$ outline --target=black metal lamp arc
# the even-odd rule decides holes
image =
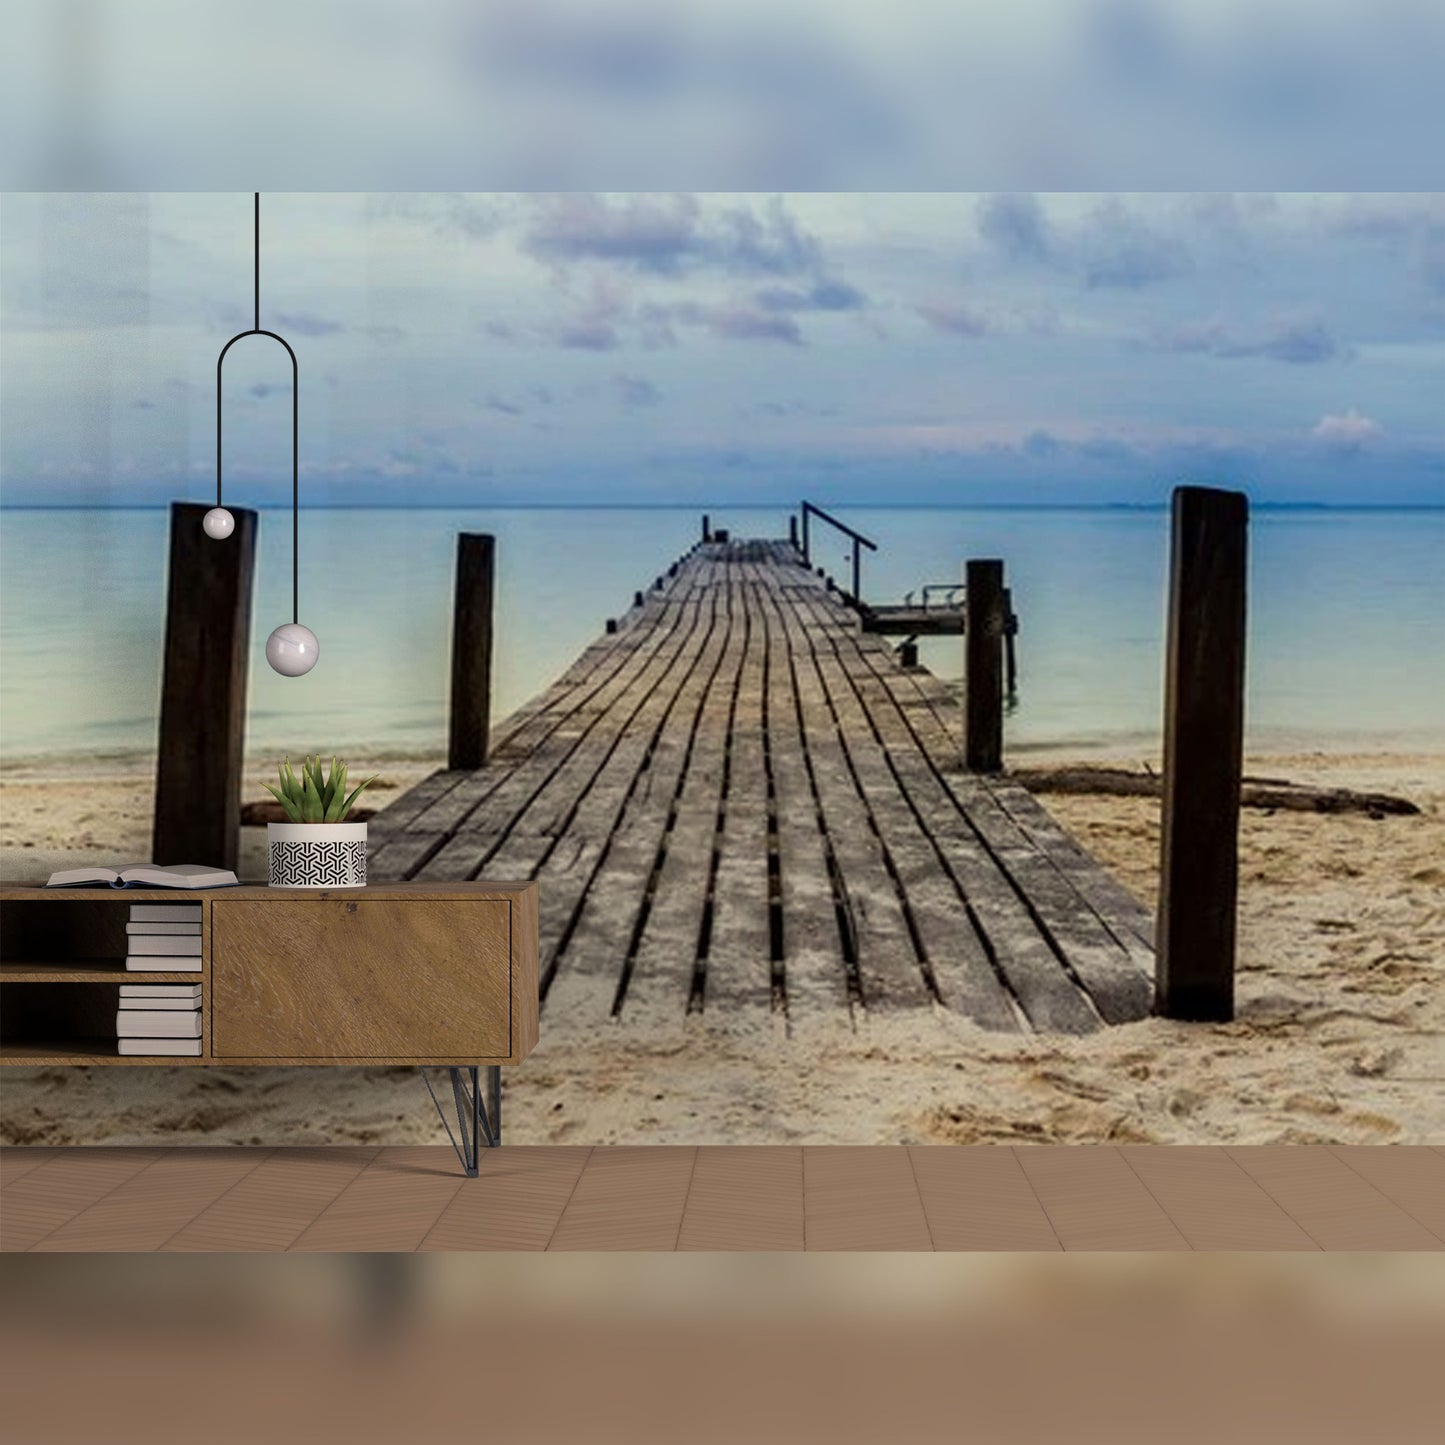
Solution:
[[[266,336],[282,344],[290,359],[292,371],[292,525],[293,619],[275,628],[268,637],[265,650],[269,665],[282,676],[299,676],[311,671],[319,657],[319,644],[313,632],[299,622],[299,415],[297,358],[290,344],[281,335],[260,327],[259,294],[259,193],[253,193],[255,254],[253,327],[232,337],[221,350],[217,363],[216,398],[216,504],[203,518],[203,528],[208,536],[219,541],[231,536],[235,520],[222,501],[223,366],[227,354],[237,341],[249,336]]]

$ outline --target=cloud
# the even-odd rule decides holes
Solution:
[[[1011,260],[1045,261],[1051,255],[1052,243],[1048,223],[1038,197],[1030,193],[993,193],[981,198],[977,212],[979,233],[987,243]]]
[[[1137,289],[1187,273],[1193,266],[1191,254],[1181,241],[1152,227],[1115,197],[1097,207],[1085,227],[1079,243],[1085,285],[1090,289],[1107,288]]]
[[[1311,430],[1311,436],[1334,451],[1346,454],[1355,454],[1368,443],[1383,436],[1383,428],[1373,419],[1363,416],[1352,406],[1345,414],[1325,414]]]
[[[779,197],[770,198],[759,215],[748,205],[706,207],[693,194],[641,195],[613,200],[594,193],[566,193],[538,198],[521,248],[538,259],[561,264],[582,261],[606,261],[645,274],[669,277],[711,268],[732,275],[802,275],[816,272],[822,264],[818,242],[798,225]]]
[[[775,341],[793,345],[801,345],[803,340],[799,326],[790,316],[760,311],[748,305],[731,303],[725,305],[698,308],[698,317],[711,334],[722,339]]]
[[[1151,343],[1154,349],[1183,354],[1202,354],[1224,359],[1263,358],[1296,365],[1315,364],[1348,357],[1349,353],[1319,319],[1294,317],[1276,319],[1264,331],[1252,334],[1241,333],[1217,319],[1199,323],[1190,323],[1156,331]]]
[[[504,400],[494,395],[490,395],[484,403],[485,409],[509,416],[522,416],[523,408],[515,403]]]
[[[813,311],[836,312],[860,310],[867,306],[869,300],[859,289],[846,282],[835,280],[822,280],[805,290],[791,287],[777,286],[765,288],[753,294],[755,303],[765,311]]]
[[[614,350],[620,343],[620,337],[615,327],[606,321],[581,319],[576,321],[565,323],[558,329],[557,338],[563,348],[599,351]]]
[[[626,409],[656,406],[661,400],[661,394],[655,386],[645,378],[616,373],[612,379],[613,390],[619,401]]]
[[[993,329],[991,322],[979,312],[958,304],[946,303],[925,303],[916,308],[917,313],[936,330],[948,334],[967,337],[979,337],[990,333]]]
[[[1181,240],[1157,228],[1115,196],[1101,202],[1086,218],[1067,227],[1051,223],[1038,197],[1031,193],[993,193],[980,200],[976,214],[979,234],[989,249],[1012,264],[1046,265],[1063,273],[1077,275],[1088,289],[1139,289],[1183,274],[1193,268],[1192,255]]]
[[[307,312],[278,313],[275,318],[277,329],[283,333],[288,331],[314,338],[341,332],[346,329],[344,323]]]
[[[256,382],[248,388],[249,394],[254,397],[264,400],[273,395],[283,393],[289,394],[290,386],[281,386],[263,382]]]

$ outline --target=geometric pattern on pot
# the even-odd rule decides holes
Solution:
[[[273,840],[270,845],[270,886],[364,886],[366,881],[366,843],[362,841],[326,841],[298,842]]]

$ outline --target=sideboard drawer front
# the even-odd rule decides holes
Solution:
[[[217,898],[212,906],[212,1053],[218,1059],[356,1060],[398,1058],[459,1060],[507,1056],[510,1052],[510,905],[506,900],[297,899],[254,901]]]

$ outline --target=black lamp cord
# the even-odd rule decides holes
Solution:
[[[293,622],[299,622],[299,416],[297,359],[289,343],[277,333],[261,328],[259,322],[259,261],[260,239],[259,193],[253,193],[254,217],[254,327],[233,336],[221,350],[217,364],[217,467],[216,506],[222,506],[222,383],[224,358],[235,342],[248,335],[267,336],[279,342],[290,356],[293,376],[292,396],[293,488]]]

